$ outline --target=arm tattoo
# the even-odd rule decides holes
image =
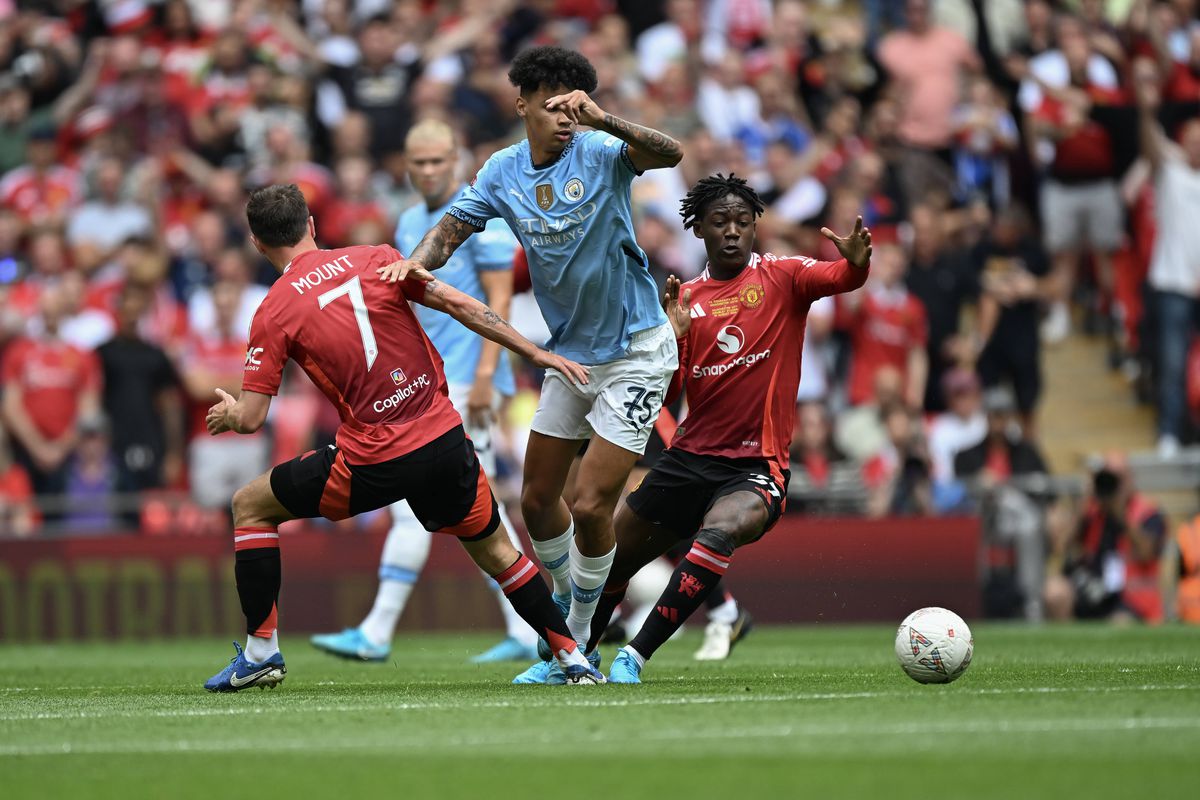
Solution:
[[[477,230],[475,227],[447,213],[434,227],[430,229],[408,258],[421,263],[426,269],[434,270],[443,266],[456,249],[460,245]]]
[[[484,319],[489,325],[496,326],[508,326],[508,323],[498,314],[492,309],[488,308],[484,314]]]
[[[678,141],[656,130],[624,120],[606,112],[603,123],[603,129],[615,135],[644,153],[661,159],[665,162],[675,164],[682,158],[682,148]]]

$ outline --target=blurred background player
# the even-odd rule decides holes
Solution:
[[[458,246],[496,217],[503,217],[525,248],[537,301],[552,333],[552,351],[595,367],[588,387],[573,386],[551,374],[546,377],[527,446],[521,508],[536,554],[553,576],[556,600],[566,607],[570,591],[569,627],[580,644],[588,639],[593,613],[614,558],[613,512],[633,466],[644,450],[677,359],[674,339],[659,304],[647,257],[634,236],[630,192],[632,178],[648,169],[674,167],[683,158],[680,144],[669,136],[605,113],[588,95],[598,87],[595,69],[582,55],[557,47],[534,47],[516,57],[508,78],[520,91],[516,111],[524,121],[527,139],[491,156],[466,191],[406,259],[380,272],[386,280],[400,280],[416,268],[439,269]],[[581,463],[575,500],[569,509],[561,495],[581,442],[591,439],[590,446]],[[552,680],[553,661],[535,663],[526,678]],[[580,124],[596,130],[579,132]]]
[[[460,414],[484,471],[492,479],[496,473],[493,432],[499,396],[511,397],[515,388],[512,368],[498,344],[484,340],[447,315],[418,306],[414,309],[422,326],[443,359],[451,402]],[[339,656],[379,662],[388,657],[395,628],[429,555],[433,536],[419,522],[406,501],[391,506],[393,523],[384,547],[379,573],[380,583],[372,609],[358,626],[338,633],[315,635],[311,640],[316,647]],[[401,217],[394,237],[400,252],[410,252],[434,223],[442,218],[463,188],[458,172],[458,148],[452,128],[439,120],[426,120],[411,128],[406,138],[405,153],[409,179],[425,201],[409,208]],[[439,272],[439,279],[482,302],[507,319],[512,292],[512,264],[517,242],[502,221],[497,218],[459,248]],[[501,660],[528,660],[536,657],[536,635],[506,601],[497,584],[492,582],[506,626],[507,638],[474,659],[477,663]],[[499,516],[515,547],[522,548],[502,505]]]
[[[633,573],[683,539],[694,538],[649,618],[629,644],[621,648],[610,670],[612,682],[639,683],[643,665],[711,594],[726,571],[735,548],[757,541],[778,521],[786,501],[788,462],[806,316],[810,303],[821,297],[852,291],[865,284],[871,251],[870,233],[858,218],[854,231],[843,239],[825,227],[822,232],[844,258],[836,262],[753,254],[757,218],[765,208],[756,192],[743,179],[718,174],[698,181],[680,205],[684,225],[704,241],[709,261],[706,270],[683,289],[672,275],[662,301],[677,337],[681,364],[672,379],[668,401],[685,389],[690,413],[653,469],[621,508],[615,521],[619,550],[596,616],[603,620],[620,600]],[[598,640],[604,629],[595,624],[591,639]]]
[[[396,286],[373,279],[375,270],[400,256],[394,248],[362,246],[326,251],[316,248],[314,223],[300,189],[292,184],[265,187],[251,195],[246,212],[254,246],[285,276],[273,285],[252,323],[241,396],[236,400],[222,389],[206,420],[209,433],[254,432],[262,427],[288,358],[294,358],[340,412],[341,422],[335,444],[285,462],[238,490],[233,499],[236,586],[247,623],[247,643],[204,687],[210,691],[231,692],[254,686],[275,686],[287,675],[278,643],[277,604],[281,578],[278,524],[296,518],[345,519],[407,498],[424,528],[457,536],[475,563],[498,582],[515,609],[551,644],[568,683],[604,683],[604,677],[587,663],[532,562],[513,547],[500,521],[498,507],[458,413],[450,403],[442,364],[407,301],[443,310],[473,330],[512,349],[544,369],[562,369],[574,382],[587,383],[586,368],[536,347],[481,302],[428,276]]]

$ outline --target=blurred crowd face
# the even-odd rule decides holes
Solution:
[[[881,288],[890,289],[899,286],[903,280],[907,267],[907,261],[904,251],[898,244],[886,243],[881,245],[875,245],[873,249],[872,266],[870,280]]]
[[[118,297],[116,313],[118,331],[127,336],[136,334],[139,322],[149,309],[152,300],[150,292],[146,287],[132,283],[127,283],[123,288]]]
[[[756,227],[753,209],[739,196],[731,193],[724,198],[713,202],[708,206],[694,228],[695,234],[704,241],[710,264],[725,274],[739,271],[748,264],[754,242]]]
[[[803,403],[800,407],[798,417],[798,443],[801,450],[814,453],[823,452],[828,448],[830,437],[830,429],[828,415],[824,407],[818,403]]]
[[[242,295],[242,283],[226,280],[219,280],[213,285],[212,292],[216,328],[223,333],[230,334],[234,332],[233,330]]]
[[[51,335],[56,335],[62,322],[68,311],[68,298],[65,290],[60,284],[56,283],[45,288],[42,292],[39,299],[39,309],[46,332]]]
[[[555,154],[560,153],[570,141],[578,125],[561,108],[553,111],[547,110],[545,106],[547,100],[555,96],[568,93],[564,86],[550,87],[542,86],[528,97],[519,97],[517,101],[517,113],[524,121],[529,141],[533,149],[541,152]]]
[[[62,236],[56,229],[44,229],[34,232],[29,244],[29,259],[31,268],[34,273],[44,277],[57,275],[64,271],[67,265],[67,252],[65,243]]]
[[[930,0],[908,0],[905,5],[906,21],[908,27],[913,33],[922,34],[930,28],[931,21],[930,16]]]
[[[370,161],[362,157],[353,156],[338,160],[336,168],[336,175],[339,193],[344,199],[357,200],[365,199],[369,194],[369,185],[371,173]]]
[[[390,25],[380,21],[370,23],[364,26],[359,38],[359,45],[364,63],[371,67],[378,68],[386,65],[391,62],[394,58],[398,45]]]
[[[104,202],[111,205],[118,202],[124,175],[124,169],[120,161],[116,159],[110,158],[101,162],[97,169],[96,178],[96,187],[99,198]]]

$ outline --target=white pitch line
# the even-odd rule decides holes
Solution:
[[[766,703],[871,699],[901,697],[913,699],[922,690],[915,688],[904,691],[818,692],[755,694],[704,695],[680,697],[594,697],[566,696],[562,693],[535,694],[536,690],[514,690],[514,699],[474,702],[431,701],[336,704],[307,704],[308,698],[288,698],[282,688],[279,705],[205,707],[185,709],[88,709],[0,714],[0,722],[133,718],[137,719],[215,717],[277,714],[350,713],[435,710],[498,709],[658,707],[742,703]],[[1148,684],[1128,687],[1029,687],[965,689],[950,690],[954,696],[1008,696],[1030,694],[1081,694],[1200,690],[1200,684],[1159,685]],[[606,690],[583,689],[587,692],[602,692]]]
[[[650,729],[639,731],[637,741],[680,742],[691,743],[702,740],[811,739],[827,740],[832,737],[857,737],[868,736],[905,737],[930,734],[963,735],[1091,733],[1155,730],[1200,730],[1200,718],[1157,718],[1125,717],[1102,719],[1066,718],[1039,720],[877,724],[819,724],[753,727],[741,729]],[[363,753],[427,752],[442,749],[459,753],[463,748],[505,747],[509,745],[493,736],[479,737],[449,736],[431,740],[428,736],[399,738],[389,736],[387,742],[342,739],[317,742],[266,741],[255,743],[256,752],[352,751]],[[114,741],[104,743],[27,745],[0,745],[0,758],[48,755],[92,755],[244,752],[244,744],[234,741],[208,740],[146,741],[142,742]],[[576,735],[579,743],[628,745],[630,741],[626,731],[610,730]],[[525,744],[550,744],[560,741],[558,734],[546,733],[525,737]]]

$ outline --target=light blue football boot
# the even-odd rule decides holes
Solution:
[[[633,657],[622,648],[618,653],[611,665],[608,677],[608,682],[618,684],[641,684],[640,676],[641,668]]]
[[[370,662],[384,662],[390,657],[390,647],[385,645],[376,645],[370,642],[359,628],[348,628],[338,633],[313,635],[309,642],[318,649],[336,656],[348,659]]]
[[[526,661],[538,658],[539,654],[536,646],[523,644],[513,637],[507,637],[486,651],[469,659],[472,663],[481,664],[508,661]]]

